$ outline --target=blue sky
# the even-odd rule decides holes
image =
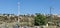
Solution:
[[[20,14],[31,14],[38,13],[42,13],[49,14],[49,11],[51,10],[49,10],[52,5],[52,14],[60,14],[60,0],[20,0]],[[1,13],[14,14],[18,14],[18,4],[17,6],[18,0],[0,0],[0,13]]]

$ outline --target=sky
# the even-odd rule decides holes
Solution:
[[[20,14],[30,14],[41,13],[46,14],[50,14],[50,7],[51,9],[51,13],[54,14],[60,14],[60,0],[20,0]],[[0,0],[0,13],[3,14],[18,14],[18,0]]]

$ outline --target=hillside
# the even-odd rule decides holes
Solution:
[[[27,23],[31,25],[32,25],[34,21],[34,17],[37,16],[32,14],[31,16],[30,14],[24,15],[19,15],[19,16],[13,14],[0,14],[0,24],[4,23],[2,22],[12,23],[17,21],[18,19],[18,17],[19,17],[20,23],[24,23],[25,24],[26,23],[27,25]],[[50,22],[51,21],[55,23],[55,24],[60,21],[60,19],[59,15],[56,15],[52,14],[50,19],[50,14],[43,14],[47,17],[47,21]]]

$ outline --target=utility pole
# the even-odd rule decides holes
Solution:
[[[14,26],[18,28],[19,28],[20,18],[19,20],[20,10],[20,0],[18,0],[18,18],[16,24],[18,26]]]
[[[50,7],[49,12],[50,13],[47,20],[48,23],[51,22],[52,22],[52,16],[51,18],[52,14],[51,12],[52,8],[53,7]],[[46,24],[47,28],[48,26],[48,24]]]
[[[51,15],[51,11],[52,7],[50,7],[50,17]]]
[[[18,0],[18,23],[20,20],[19,21],[20,10],[20,0]]]
[[[50,7],[50,20],[52,23],[52,7]]]

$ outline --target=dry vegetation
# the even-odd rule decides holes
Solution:
[[[3,24],[3,22],[9,23],[13,23],[17,21],[18,20],[18,16],[13,14],[0,14],[0,24]],[[27,26],[32,25],[33,25],[34,21],[34,16],[36,15],[19,15],[20,23],[18,24],[23,25],[29,25]],[[55,24],[60,21],[60,17],[59,17],[55,15],[50,16],[52,17],[52,20]],[[50,20],[48,15],[44,15],[47,17],[47,20]]]

